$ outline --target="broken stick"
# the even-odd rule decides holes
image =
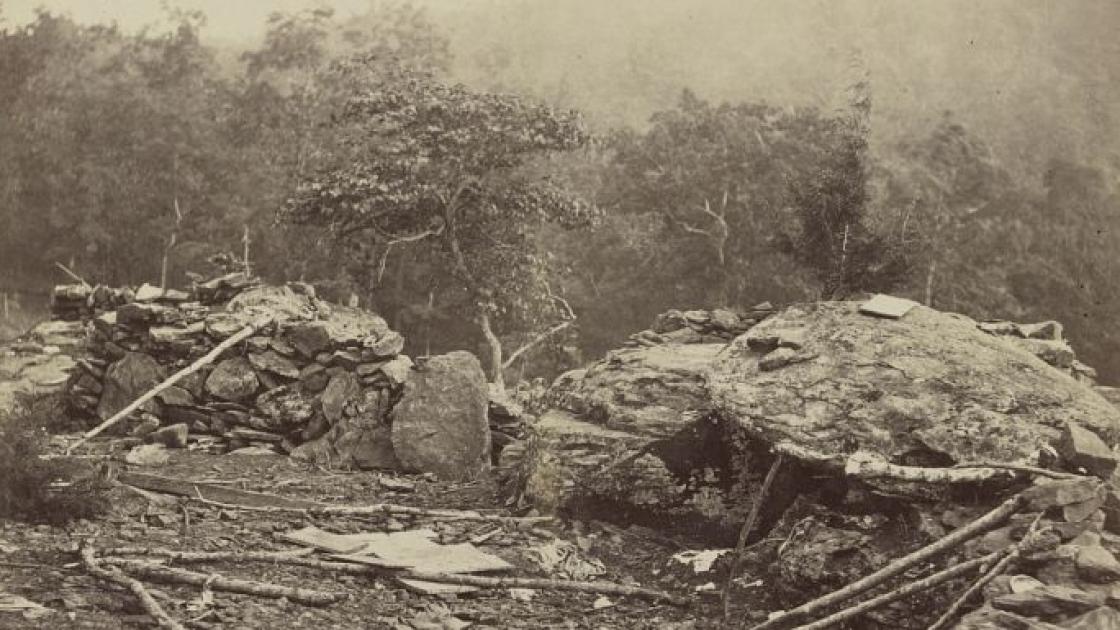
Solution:
[[[155,619],[160,627],[176,630],[186,630],[184,626],[170,617],[155,600],[141,582],[127,576],[115,567],[104,567],[97,561],[95,550],[90,545],[84,545],[80,550],[81,560],[88,572],[96,577],[125,587],[134,594],[146,612]]]
[[[791,610],[778,613],[762,624],[755,626],[753,630],[769,630],[795,622],[874,588],[923,561],[941,552],[954,548],[975,537],[1001,524],[1022,508],[1026,501],[1021,494],[1017,494],[1004,502],[983,516],[969,524],[956,530],[933,543],[895,560],[881,569],[838,590],[808,602]]]
[[[456,520],[484,521],[528,525],[553,521],[551,516],[524,517],[484,514],[478,512],[443,509],[430,509],[384,503],[364,506],[327,506],[302,508],[296,507],[266,506],[251,506],[219,502],[203,498],[200,493],[191,498],[205,504],[226,509],[235,509],[262,512],[279,512],[300,513],[319,516],[373,516],[377,515],[414,516]]]
[[[895,601],[932,588],[940,584],[969,573],[998,558],[1004,552],[996,552],[983,557],[963,562],[901,587],[837,612],[817,621],[797,627],[797,630],[822,630]]]
[[[1002,551],[1003,557],[970,586],[946,611],[930,626],[928,630],[942,630],[950,625],[956,618],[963,607],[992,580],[1005,572],[1010,564],[1019,558],[1024,550],[1029,549],[1037,545],[1036,538],[1039,524],[1044,513],[1040,512],[1033,521],[1021,540],[1014,545]]]
[[[66,449],[67,456],[78,447],[110,427],[116,424],[135,411],[144,404],[184,378],[216,360],[223,352],[243,340],[270,323],[272,319],[261,319],[245,327],[219,344],[211,351],[188,366],[165,380],[141,396],[96,427],[88,431],[76,442]]]
[[[639,597],[656,601],[661,601],[685,608],[691,604],[689,600],[664,591],[601,581],[591,582],[543,578],[507,577],[492,577],[476,575],[442,573],[412,570],[405,570],[393,574],[399,578],[493,589],[519,588],[553,590],[563,590],[621,596]]]
[[[349,597],[348,593],[322,591],[285,586],[263,582],[230,578],[215,574],[211,575],[137,561],[113,558],[112,563],[127,572],[157,582],[206,586],[214,590],[251,595],[275,599],[286,598],[291,601],[311,606],[324,606],[341,601]]]
[[[733,552],[731,568],[722,593],[723,616],[726,620],[730,615],[730,594],[734,580],[739,570],[741,559],[746,543],[758,517],[761,507],[782,463],[783,457],[782,453],[778,453],[769,469],[757,496],[752,506],[747,519],[741,529],[737,543]]]

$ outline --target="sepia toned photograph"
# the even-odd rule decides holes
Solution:
[[[1120,2],[1105,0],[0,0],[0,629],[775,630],[1117,630],[1120,622]]]

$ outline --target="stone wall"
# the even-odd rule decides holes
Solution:
[[[415,457],[403,464],[396,452],[408,444],[394,445],[394,432],[407,433],[424,420],[394,409],[403,398],[426,400],[430,388],[419,382],[409,390],[405,384],[415,374],[413,361],[402,352],[406,340],[379,316],[360,309],[330,304],[317,298],[313,287],[299,282],[273,287],[236,272],[195,286],[191,291],[165,291],[146,285],[134,291],[109,292],[113,300],[94,301],[97,289],[88,291],[85,311],[76,307],[77,300],[55,300],[60,318],[79,313],[89,318],[86,357],[80,358],[66,390],[75,408],[99,421],[110,417],[161,381],[191,364],[252,322],[265,318],[272,322],[223,353],[218,359],[161,393],[122,428],[136,438],[222,453],[250,446],[272,449],[324,465],[433,471],[439,466],[445,476],[472,476],[478,467],[459,475],[441,463]],[[489,460],[490,441],[486,424],[486,383],[480,366],[467,386],[481,392],[480,422],[463,421],[470,430],[483,433],[472,443],[485,453],[467,453],[464,457]],[[56,296],[78,295],[85,287],[73,286],[56,288]]]

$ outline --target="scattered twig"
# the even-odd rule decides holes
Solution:
[[[1024,506],[1025,500],[1021,495],[1017,494],[973,522],[956,530],[933,543],[895,560],[883,568],[840,589],[821,597],[817,598],[788,611],[780,612],[767,621],[755,627],[754,630],[768,630],[797,621],[872,589],[923,561],[944,551],[954,548],[1004,522]]]
[[[691,604],[688,599],[663,591],[602,581],[588,582],[569,580],[542,578],[508,577],[498,577],[406,570],[393,574],[399,578],[410,579],[491,589],[521,588],[563,590],[621,596],[631,596],[666,602],[677,606],[686,607]]]
[[[979,463],[967,463],[957,464],[952,467],[955,469],[963,469],[980,468],[999,469],[1042,476],[1055,479],[1078,479],[1084,476],[1068,473],[1032,466],[1007,464],[986,462]]]
[[[1034,537],[1044,512],[1040,512],[1031,524],[1026,533],[1018,543],[1003,551],[1003,557],[977,580],[930,626],[929,630],[941,630],[948,627],[956,618],[963,607],[992,580],[1005,572],[1009,565],[1020,557],[1024,549],[1034,545]]]
[[[292,551],[270,552],[205,552],[185,551],[148,547],[115,547],[102,550],[102,556],[127,556],[134,555],[157,556],[181,562],[260,561],[281,561],[293,558],[301,558],[313,553],[314,549],[306,548]]]
[[[769,490],[783,461],[783,455],[778,453],[768,471],[753,504],[746,520],[741,528],[736,546],[732,554],[732,564],[722,594],[723,615],[726,620],[730,615],[730,596],[734,579],[738,573],[743,552],[750,534],[754,527]]]
[[[150,566],[166,562],[178,562],[184,564],[201,564],[213,562],[247,563],[254,562],[301,567],[324,570],[346,575],[382,575],[381,567],[357,563],[329,561],[306,557],[304,551],[311,553],[312,549],[302,550],[299,555],[287,553],[265,552],[177,552],[169,550],[154,549],[123,548],[105,551],[122,551],[126,552],[104,557],[106,562],[136,562],[119,556],[138,555],[147,555],[159,557]]]
[[[341,601],[349,597],[348,593],[322,591],[285,586],[264,582],[229,578],[219,575],[201,573],[137,561],[113,558],[112,562],[127,572],[156,582],[201,586],[209,584],[211,589],[276,599],[285,598],[291,601],[311,606],[322,606]]]
[[[929,589],[977,569],[999,557],[1002,552],[997,552],[983,557],[963,562],[919,580],[907,584],[901,587],[832,614],[817,621],[804,625],[798,626],[796,630],[820,630],[850,619],[903,598]]]
[[[430,509],[392,504],[374,504],[366,506],[327,506],[306,508],[271,506],[249,506],[219,502],[204,498],[200,494],[192,498],[205,504],[226,509],[234,509],[250,511],[280,513],[299,513],[317,516],[346,516],[401,515],[426,517],[453,520],[487,521],[528,525],[552,521],[551,516],[525,517],[485,514],[479,512],[443,509]]]
[[[170,617],[154,599],[141,582],[126,575],[119,569],[115,567],[103,567],[97,560],[94,548],[85,544],[80,551],[81,560],[87,571],[96,577],[125,587],[134,594],[146,612],[156,620],[159,626],[173,630],[185,630],[184,626]]]

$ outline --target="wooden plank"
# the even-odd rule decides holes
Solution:
[[[315,509],[325,507],[321,504],[313,501],[284,497],[276,495],[242,490],[212,484],[200,483],[148,474],[132,472],[120,472],[115,479],[120,482],[141,489],[194,498],[202,497],[203,499],[220,503],[242,505],[252,507],[275,507],[299,509]]]

